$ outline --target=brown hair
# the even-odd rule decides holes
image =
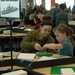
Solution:
[[[63,3],[59,5],[60,9],[65,10],[66,8],[66,4]]]
[[[73,36],[73,29],[68,26],[64,24],[60,24],[54,28],[54,33],[56,31],[60,31],[62,33],[66,33],[66,36],[71,36],[69,37]]]
[[[41,23],[41,27],[46,26],[52,26],[52,24],[50,23],[44,22],[46,23]]]
[[[42,20],[42,23],[51,23],[52,26],[53,24],[51,17],[52,16],[49,16],[45,15]]]
[[[34,18],[36,21],[36,23],[41,23],[41,21],[36,15]]]

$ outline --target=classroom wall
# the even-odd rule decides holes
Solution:
[[[75,4],[75,0],[74,1],[74,6]]]
[[[21,7],[22,9],[25,5],[25,4],[29,2],[30,5],[33,6],[33,1],[35,0],[21,0]],[[51,7],[55,6],[55,0],[51,0]],[[45,8],[45,0],[42,0],[42,4]],[[75,4],[75,0],[74,1],[74,6]],[[48,1],[49,1],[50,0],[48,0]]]

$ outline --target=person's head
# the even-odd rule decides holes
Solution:
[[[71,11],[67,10],[65,11],[68,13]]]
[[[58,41],[59,42],[64,42],[62,41],[69,39],[72,35],[73,37],[73,30],[71,28],[64,24],[60,24],[54,28],[54,33],[56,37],[56,38]]]
[[[44,14],[42,10],[39,10],[37,14]]]
[[[64,4],[60,4],[59,6],[61,10],[65,10],[66,9],[66,5],[63,3]]]
[[[58,8],[59,8],[59,4],[57,2],[55,6]]]
[[[49,16],[45,15],[42,20],[42,23],[49,23],[53,24],[51,17],[52,16]]]
[[[34,18],[34,22],[35,24],[40,23],[41,23],[41,21],[37,16],[35,17]]]
[[[52,29],[52,24],[50,23],[42,23],[40,29],[40,34],[44,37],[48,37],[49,36]]]
[[[34,13],[32,11],[29,15],[29,20],[33,20],[34,18]]]

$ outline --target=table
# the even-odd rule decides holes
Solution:
[[[51,67],[49,66],[48,67],[44,67],[44,68],[36,68],[36,69],[33,69],[33,71],[35,71],[46,75],[50,75],[51,72]],[[24,66],[19,66],[19,65],[17,65],[17,63],[14,63],[15,65],[13,66],[14,69],[21,69],[21,68],[26,68]],[[9,66],[0,67],[0,68],[6,68],[7,67],[7,69],[10,69],[11,67]],[[74,66],[75,64],[66,64],[70,66]],[[10,57],[7,58],[4,58],[4,60],[7,60],[10,59]],[[55,56],[60,56],[58,54],[54,54]],[[16,57],[13,58],[13,59],[16,59]],[[3,64],[3,63],[0,63],[0,64]],[[62,66],[65,66],[65,65],[62,65]],[[9,65],[11,64],[9,63]],[[67,57],[68,58],[68,57]],[[14,61],[15,62],[15,61]],[[4,62],[5,63],[5,62]],[[7,63],[6,63],[7,64]],[[24,64],[24,63],[23,63]],[[4,64],[5,65],[5,64]]]
[[[41,73],[47,75],[53,75],[49,73],[51,73],[51,67],[46,67],[44,68],[33,69],[33,71]],[[14,65],[13,68],[16,69],[21,69],[25,67],[19,67],[21,66]],[[68,64],[66,65],[62,65],[65,66],[75,66],[75,64]],[[7,66],[7,69],[10,69],[10,66]],[[5,66],[4,68],[6,68]],[[1,67],[0,66],[0,68],[1,68]],[[2,66],[2,68],[3,68],[3,67]]]
[[[26,34],[30,31],[25,31],[25,29],[14,28],[13,30],[14,34],[15,32],[18,33],[22,33]]]
[[[26,34],[31,30],[33,30],[33,27],[30,25],[25,25],[25,27],[23,26],[18,27],[11,29],[14,31],[12,32],[24,33]],[[29,29],[30,29],[30,30],[26,30]]]
[[[11,71],[11,66],[10,66],[10,63],[11,61],[10,61],[10,57],[7,57],[3,59],[7,61],[4,61],[3,63],[0,61],[1,66],[0,66],[0,75],[3,73],[6,73]],[[35,72],[36,71],[31,70],[24,67],[19,66],[17,64],[16,65],[14,60],[14,64],[13,64],[13,70],[20,70],[21,69],[27,71],[28,75],[45,75],[41,73]],[[16,57],[13,57],[13,59],[15,59]],[[8,66],[6,65],[5,64],[8,64]],[[4,71],[1,71],[4,70]],[[9,61],[9,62],[8,61]],[[8,63],[7,62],[8,62]],[[5,63],[5,64],[4,63]],[[4,65],[3,64],[4,64]],[[3,65],[3,66],[2,65]]]
[[[51,67],[39,68],[38,69],[33,69],[33,71],[34,71],[45,74],[45,75],[58,75],[58,74],[51,74]],[[68,66],[71,67],[71,66],[75,66],[75,64],[67,64],[67,65],[62,65],[64,67]],[[61,65],[60,65],[61,66]],[[59,66],[58,66],[59,67]],[[60,74],[59,75],[60,75]]]
[[[69,57],[69,56],[62,56],[62,55],[59,55],[57,54],[57,55],[55,55],[53,54],[52,56],[49,57],[45,57],[45,58],[43,57],[43,60],[41,59],[41,60],[39,59],[38,60],[36,58],[34,60],[28,60],[26,59],[26,60],[24,60],[23,62],[21,62],[21,59],[23,59],[23,58],[20,58],[20,59],[19,58],[17,59],[17,65],[29,68],[31,69],[36,69],[36,68],[44,68],[44,67],[56,66],[56,65],[71,64],[71,63],[75,63],[75,60],[74,60],[75,58],[74,57]],[[23,57],[25,57],[23,56]],[[44,59],[46,59],[44,60]],[[22,57],[22,56],[21,56]],[[64,62],[65,61],[65,62]]]
[[[25,28],[28,28],[33,29],[33,26],[29,25],[25,25]]]
[[[12,37],[23,37],[27,34],[22,33],[12,33]],[[0,34],[0,38],[3,38],[10,37],[10,34],[2,34],[4,33]]]
[[[34,71],[27,69],[26,68],[15,65],[13,67],[14,72],[16,70],[21,70],[19,69],[26,71],[27,71],[27,75],[44,75],[44,74]],[[6,66],[4,67],[0,67],[0,70],[3,69],[7,70],[5,71],[1,71],[0,74],[0,75],[4,73],[10,72],[11,71],[11,67],[10,66]]]
[[[75,21],[69,21],[69,25],[75,25]]]
[[[69,21],[68,25],[73,29],[73,30],[75,34],[75,21]]]
[[[33,71],[34,71],[45,74],[46,75],[50,75],[50,72],[51,68],[50,67],[47,67],[43,68],[33,69]]]

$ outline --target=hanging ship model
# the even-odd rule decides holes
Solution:
[[[10,3],[9,5],[6,9],[4,8],[2,12],[2,15],[11,13],[18,10],[18,8],[11,6],[10,7]]]

